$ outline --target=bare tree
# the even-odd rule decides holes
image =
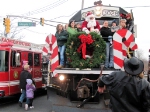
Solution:
[[[24,36],[26,35],[20,34],[21,32],[24,28],[22,29],[18,29],[18,26],[14,24],[18,22],[14,21],[15,19],[16,18],[12,19],[11,18],[10,32],[8,35],[5,33],[5,31],[0,34],[2,35],[9,38],[18,39],[20,40],[26,37]]]
[[[136,57],[140,59],[141,60],[143,60],[144,57],[143,56],[144,51],[142,49],[138,49],[136,52]]]
[[[144,71],[146,71],[147,73],[148,69],[148,59],[143,56],[144,52],[142,49],[138,49],[136,52],[136,57],[143,61],[144,65]]]

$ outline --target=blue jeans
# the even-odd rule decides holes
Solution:
[[[19,100],[22,104],[24,102],[22,101],[26,98],[26,104],[29,104],[29,99],[27,98],[26,97],[26,90],[22,89],[22,93]]]
[[[108,40],[112,45],[112,39],[113,41],[112,37],[113,38],[112,36],[108,36]]]
[[[63,46],[59,46],[60,59],[60,65],[64,66],[65,62],[64,63],[65,59],[65,50],[66,46],[64,44]]]
[[[113,52],[113,47],[110,47],[110,42],[106,42],[106,53],[105,66],[106,68],[110,67],[114,67],[114,63]]]

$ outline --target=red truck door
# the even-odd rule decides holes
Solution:
[[[21,61],[21,51],[13,50],[11,50],[10,66],[10,74],[9,78],[10,84],[10,95],[15,94],[20,92],[19,85],[20,74],[22,70]]]
[[[42,79],[41,66],[41,53],[34,53],[33,59],[34,63],[33,68],[34,76],[34,80],[36,83],[36,88],[41,88],[42,86]]]

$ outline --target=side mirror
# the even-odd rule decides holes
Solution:
[[[20,53],[16,53],[15,56],[15,58],[16,66],[20,66],[21,65],[20,58]]]

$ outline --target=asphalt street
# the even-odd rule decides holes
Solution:
[[[24,107],[25,102],[23,103],[23,107],[19,107],[18,102],[18,101],[19,100],[13,101],[16,97],[17,99],[19,98],[15,96],[15,97],[9,97],[5,99],[1,100],[0,98],[1,102],[1,104],[3,100],[3,103],[10,102],[9,104],[4,104],[0,105],[0,112],[46,112],[50,112],[50,108],[49,103],[47,99],[46,93],[42,93],[42,94],[36,96],[33,103],[34,107],[34,109],[28,109],[28,111],[25,110]]]

